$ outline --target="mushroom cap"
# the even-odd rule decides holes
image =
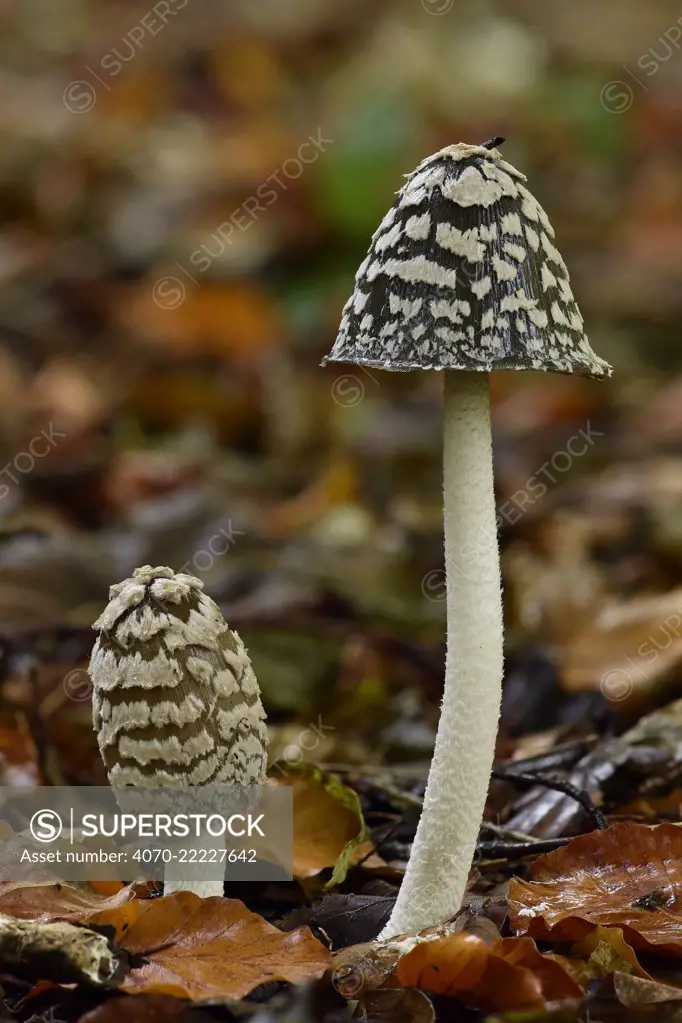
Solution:
[[[258,684],[245,647],[237,633],[229,628],[216,604],[202,592],[203,584],[198,578],[163,567],[145,566],[136,570],[131,578],[110,587],[110,602],[93,626],[99,632],[88,667],[93,685],[93,720],[99,746],[112,786],[131,785],[178,788],[195,785],[226,784],[248,788],[263,781],[267,762],[267,733]]]
[[[566,264],[553,243],[554,231],[543,208],[525,186],[526,177],[503,159],[497,149],[460,143],[445,148],[425,159],[410,176],[373,236],[368,254],[357,272],[354,291],[344,307],[338,335],[327,362],[351,363],[389,370],[458,370],[535,369],[602,377],[611,373],[611,367],[593,352],[583,331],[583,320],[571,290]]]

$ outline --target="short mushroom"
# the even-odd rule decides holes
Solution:
[[[228,785],[247,793],[263,782],[267,764],[267,733],[258,684],[245,648],[238,634],[229,628],[215,602],[202,593],[203,583],[193,576],[162,567],[145,566],[134,571],[133,576],[109,588],[110,602],[93,626],[99,634],[93,648],[89,670],[93,686],[93,720],[99,747],[113,789],[134,786],[176,789],[213,784]],[[187,889],[202,897],[223,894],[224,861],[218,856],[215,863],[166,863],[164,893]]]
[[[460,907],[478,835],[492,767],[500,707],[503,654],[501,583],[494,498],[488,374],[495,370],[543,370],[597,377],[609,376],[612,368],[594,353],[585,337],[582,318],[570,288],[567,267],[553,242],[554,232],[544,210],[525,186],[526,177],[500,156],[500,137],[482,145],[452,144],[424,160],[409,177],[372,239],[368,255],[357,272],[354,290],[344,308],[338,336],[326,362],[347,363],[393,371],[432,370],[444,371],[444,520],[447,611],[447,650],[441,714],[422,812],[409,861],[392,915],[380,938],[419,930],[451,918]]]

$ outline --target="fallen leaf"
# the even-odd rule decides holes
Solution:
[[[106,895],[97,891],[88,884],[78,885],[70,885],[65,883],[29,884],[25,882],[5,881],[0,883],[0,912],[22,919],[27,919],[43,922],[58,920],[85,922],[96,913],[121,906],[135,899],[135,886],[131,884],[110,895]]]
[[[335,989],[346,999],[356,999],[361,992],[373,991],[386,987],[391,987],[396,967],[401,955],[402,951],[397,943],[371,941],[344,948],[334,953],[332,982]]]
[[[607,829],[579,836],[565,846],[538,858],[530,867],[531,881],[512,879],[509,891],[509,913],[512,927],[536,938],[579,942],[598,925],[620,928],[627,942],[635,949],[656,949],[682,957],[682,829],[668,823],[653,827],[632,823],[618,823]]]
[[[492,947],[488,947],[480,938],[472,934],[460,933],[421,942],[399,960],[395,977],[403,986],[416,987],[438,994],[450,996],[483,1010],[506,1010],[545,1007],[548,1002],[582,995],[582,990],[559,963],[542,955],[533,942],[522,939],[502,939]]]
[[[318,875],[324,868],[335,867],[328,887],[343,882],[350,865],[372,847],[366,841],[367,833],[357,793],[344,784],[334,775],[310,764],[290,764],[283,762],[272,769],[270,784],[290,786],[293,790],[294,876],[301,879]]]
[[[373,939],[387,922],[395,901],[395,895],[367,895],[335,892],[310,906],[301,907],[288,914],[283,923],[287,928],[305,924],[317,929],[322,928],[329,939],[333,948],[338,949]]]
[[[161,346],[167,355],[196,351],[223,356],[230,355],[247,364],[256,363],[279,344],[282,328],[280,315],[267,292],[257,284],[204,282],[199,286],[186,279],[160,271],[156,279],[147,281],[124,296],[117,313],[122,323],[147,342]]]
[[[157,429],[170,429],[187,420],[200,420],[212,426],[222,443],[233,443],[255,429],[258,419],[255,411],[258,381],[254,376],[235,368],[233,372],[221,374],[197,367],[170,364],[157,367],[140,376],[131,390],[129,402],[132,413],[145,425]]]
[[[190,892],[182,892],[151,901],[138,900],[91,917],[91,924],[115,926],[117,939],[128,951],[144,956],[148,961],[127,976],[124,987],[128,991],[170,995],[197,1000],[216,997],[243,998],[260,985],[278,980],[296,983],[321,976],[330,965],[331,955],[306,926],[285,934],[237,901],[218,897],[202,899]]]
[[[663,594],[636,598],[626,603],[605,605],[592,621],[574,635],[565,648],[562,680],[567,692],[600,689],[608,701],[625,705],[640,704],[674,671],[679,674],[682,657],[682,587]]]
[[[496,420],[505,442],[512,438],[523,443],[555,436],[557,441],[568,436],[577,423],[583,425],[595,409],[594,396],[582,387],[577,379],[569,376],[557,380],[557,387],[549,390],[542,386],[542,380],[508,378],[506,374],[494,377],[491,381],[491,400],[494,407]]]
[[[58,983],[83,983],[98,987],[118,986],[127,967],[127,957],[111,946],[107,938],[93,931],[64,921],[45,923],[17,919],[10,916],[0,915],[0,959],[4,971],[29,980],[48,980]]]
[[[584,991],[575,976],[573,964],[564,957],[540,952],[533,940],[526,938],[513,937],[501,939],[491,950],[501,956],[508,962],[531,970],[540,980],[543,996],[549,1001],[557,1001],[567,998],[581,997]]]

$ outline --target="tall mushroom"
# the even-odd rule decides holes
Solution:
[[[112,788],[134,786],[178,789],[222,783],[248,792],[264,780],[267,763],[267,733],[258,684],[245,648],[238,634],[229,628],[216,604],[202,592],[203,583],[191,575],[173,572],[170,568],[145,566],[134,571],[133,576],[110,588],[110,602],[93,626],[99,633],[93,649],[89,669],[93,687],[93,724]],[[164,893],[187,889],[202,897],[223,894],[224,859],[216,857],[216,863],[166,863]]]
[[[326,362],[347,363],[393,371],[444,370],[443,448],[445,561],[447,602],[447,651],[441,716],[420,819],[408,866],[392,915],[380,937],[419,930],[452,917],[460,906],[476,843],[491,772],[500,709],[503,647],[501,587],[493,482],[488,373],[494,370],[540,370],[603,377],[612,369],[592,351],[583,331],[583,321],[570,287],[566,265],[553,243],[554,232],[544,210],[524,185],[526,177],[500,157],[500,137],[482,145],[454,144],[428,157],[412,172],[373,237],[368,254],[357,272],[354,290],[344,308],[338,336]]]

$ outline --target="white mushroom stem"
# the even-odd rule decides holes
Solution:
[[[164,896],[180,891],[190,891],[202,898],[224,895],[224,878],[227,862],[225,854],[226,840],[224,835],[219,837],[203,834],[199,838],[184,840],[181,845],[175,844],[170,847],[174,856],[173,860],[165,865],[164,878]]]
[[[407,868],[391,917],[379,937],[386,939],[402,933],[419,931],[453,917],[460,908],[478,836],[491,773],[500,710],[503,646],[501,583],[493,483],[488,373],[445,371],[444,412],[444,520],[447,593],[447,653],[441,714],[422,812]]]

